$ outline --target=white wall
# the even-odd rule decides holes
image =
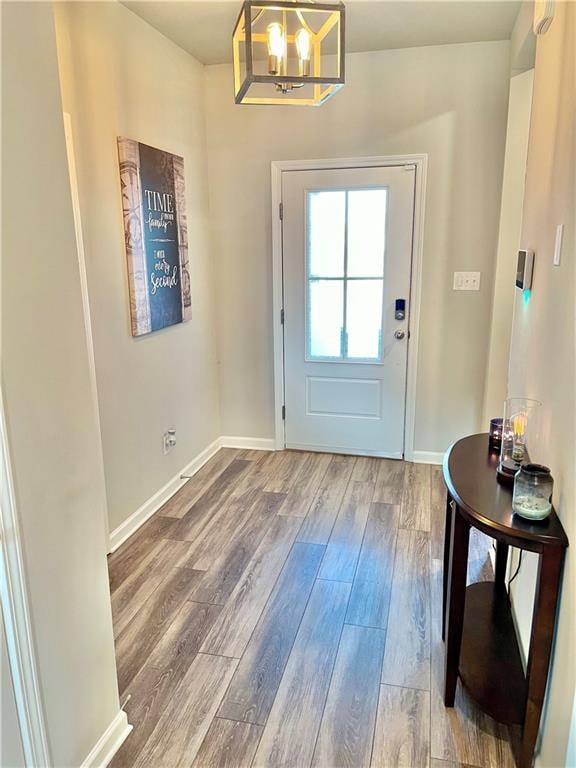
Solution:
[[[492,418],[502,415],[504,400],[507,392],[510,340],[515,290],[516,263],[520,241],[532,94],[534,70],[533,69],[510,78],[510,87],[507,130],[497,255],[494,278],[492,313],[483,418],[485,425]]]
[[[16,506],[22,537],[33,635],[53,766],[79,766],[119,712],[110,602],[105,551],[105,498],[99,439],[91,390],[88,355],[66,155],[52,8],[48,3],[2,3],[2,328],[2,383]]]
[[[195,60],[119,3],[58,3],[56,16],[64,109],[71,115],[75,146],[95,353],[110,531],[114,530],[220,434],[213,287],[207,223],[208,203],[203,92],[203,68]],[[121,134],[184,157],[192,292],[192,321],[135,339],[131,336],[116,139]],[[165,457],[162,451],[162,435],[170,426],[177,429],[177,447]]]
[[[555,480],[554,503],[572,544],[567,553],[551,681],[545,715],[544,731],[538,765],[547,768],[567,765],[567,750],[576,684],[576,623],[573,615],[576,602],[576,572],[573,550],[576,540],[576,494],[575,481],[576,459],[575,359],[576,343],[576,271],[574,262],[576,247],[576,134],[576,4],[556,3],[554,20],[548,33],[538,39],[527,167],[521,246],[535,251],[535,265],[532,295],[528,302],[517,292],[511,347],[509,392],[539,399],[542,403],[543,428],[539,443],[530,445],[531,456],[551,467]],[[525,552],[522,568],[512,587],[512,597],[525,649],[528,643],[536,574],[535,557]],[[561,267],[552,266],[556,226],[561,223],[565,225]]]
[[[270,164],[273,160],[417,153],[429,153],[422,307],[416,419],[416,449],[442,452],[454,438],[480,429],[490,320],[492,281],[497,239],[509,80],[509,43],[495,42],[350,54],[347,59],[347,82],[344,89],[320,109],[277,107],[234,106],[230,65],[206,67],[207,130],[212,236],[217,272],[222,433],[232,435],[273,436],[273,391],[271,277]],[[482,287],[479,293],[452,292],[453,270],[482,270]]]

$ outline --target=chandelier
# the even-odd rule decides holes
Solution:
[[[345,50],[344,29],[345,13],[343,3],[300,2],[292,0],[245,0],[234,29],[233,38],[233,59],[235,102],[239,104],[273,104],[320,105],[344,85],[344,60]]]

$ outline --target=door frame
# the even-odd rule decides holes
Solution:
[[[417,154],[307,160],[273,161],[271,165],[272,258],[273,284],[273,336],[275,433],[274,440],[276,451],[285,448],[285,423],[283,418],[284,394],[284,329],[282,316],[283,302],[283,267],[281,206],[282,202],[282,174],[289,171],[328,170],[415,165],[415,186],[408,330],[409,334],[406,391],[406,405],[404,429],[404,459],[414,460],[415,415],[422,273],[426,182],[428,154]]]
[[[21,532],[17,513],[6,426],[3,394],[0,389],[0,607],[4,621],[10,671],[14,690],[21,738],[26,766],[33,767],[52,765],[48,742],[45,715],[42,699],[27,589]]]

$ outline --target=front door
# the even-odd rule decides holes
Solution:
[[[404,433],[411,264],[415,179],[415,165],[282,172],[285,411],[285,447],[402,458],[404,450]]]

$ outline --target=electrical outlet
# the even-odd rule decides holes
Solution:
[[[474,291],[480,291],[480,282],[481,272],[454,272],[453,286],[453,290]]]
[[[171,451],[176,445],[176,429],[170,429],[164,433],[163,438],[163,452],[165,455]]]

